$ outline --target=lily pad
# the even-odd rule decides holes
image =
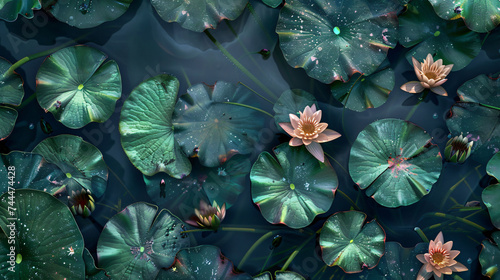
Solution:
[[[41,0],[43,8],[61,22],[64,22],[71,26],[74,26],[81,29],[94,27],[106,22],[115,20],[126,12],[133,0],[102,0],[96,1],[88,0],[90,1],[58,0]]]
[[[384,253],[385,233],[378,223],[372,221],[365,224],[366,214],[356,211],[348,211],[346,212],[340,212],[333,215],[328,218],[323,227],[320,234],[319,241],[322,251],[322,257],[325,263],[330,266],[337,265],[348,273],[360,272],[365,266],[369,269],[375,267]]]
[[[362,189],[366,189],[366,195],[374,198],[376,202],[385,207],[394,207],[405,206],[415,203],[430,192],[432,186],[439,178],[442,166],[442,159],[437,145],[431,143],[432,138],[421,128],[408,122],[397,119],[384,119],[370,123],[358,136],[352,147],[349,162],[349,172],[354,182]]]
[[[490,216],[491,221],[496,228],[500,229],[500,206],[498,202],[500,201],[500,184],[495,184],[487,187],[483,190],[482,195],[482,200],[488,209],[488,212]]]
[[[495,153],[488,162],[486,169],[487,174],[496,178],[498,182],[499,180],[500,182],[500,153]]]
[[[252,153],[257,142],[259,133],[264,124],[264,118],[262,114],[252,109],[237,105],[225,103],[227,102],[243,104],[252,97],[251,91],[241,84],[237,86],[227,82],[221,81],[212,86],[198,84],[189,88],[187,94],[182,95],[177,102],[173,118],[175,137],[185,153],[190,156],[197,156],[202,165],[209,167],[219,166],[235,154],[248,154]]]
[[[499,248],[500,240],[500,231],[492,232],[492,238],[494,243],[488,240],[484,240],[482,243],[482,249],[479,256],[479,261],[481,265],[482,269],[482,274],[488,277],[493,280],[500,280],[500,274],[499,270],[500,264],[500,246]]]
[[[491,78],[482,74],[464,83],[457,91],[460,101],[454,104],[450,111],[452,115],[445,121],[452,135],[459,135],[462,133],[475,142],[471,157],[477,161],[485,163],[491,158],[493,154],[499,151],[500,147],[500,127],[497,122],[500,116],[500,79],[498,79],[498,73]]]
[[[94,259],[86,247],[83,253],[83,259],[85,263],[85,279],[94,280],[105,280],[110,279],[106,274],[104,270],[105,269],[98,268],[95,266],[95,262]]]
[[[0,142],[10,135],[14,127],[18,114],[16,110],[9,106],[16,106],[20,105],[24,95],[23,81],[21,77],[16,73],[4,76],[7,71],[12,65],[10,62],[1,57],[0,58],[0,90],[2,93],[0,96]],[[0,19],[1,15],[2,10],[0,10]]]
[[[335,0],[287,0],[285,5],[281,10],[276,30],[279,35],[280,44],[284,57],[291,66],[297,68],[304,68],[309,76],[327,84],[337,80],[347,81],[356,72],[368,75],[374,72],[386,57],[389,48],[395,47],[397,40],[397,14],[402,7],[397,1],[389,0],[368,1],[360,0],[345,1]]]
[[[209,28],[215,29],[220,21],[226,19],[233,20],[240,16],[247,4],[249,0],[196,0],[192,1],[176,0],[151,0],[151,3],[162,19],[168,22],[178,22],[183,28],[197,32],[201,32]]]
[[[17,189],[21,189],[26,188],[35,189],[47,192],[53,195],[61,191],[64,187],[65,181],[67,178],[65,173],[60,170],[57,166],[46,161],[41,155],[31,153],[14,151],[6,155],[2,154],[0,156],[1,161],[0,168],[0,178],[8,178],[11,174],[15,179],[12,185],[9,180],[4,180],[0,181],[0,195],[8,191],[10,187]],[[9,168],[13,171],[9,174]]]
[[[62,182],[62,186],[66,186],[66,190],[68,194],[75,192],[84,188],[91,191],[92,194],[98,198],[102,196],[106,189],[108,174],[107,166],[100,151],[93,145],[85,141],[80,137],[72,135],[61,135],[45,139],[34,148],[33,153],[42,155],[47,162],[54,164],[67,176]],[[61,176],[52,178],[60,178]]]
[[[377,108],[385,103],[391,91],[393,90],[395,83],[394,71],[390,68],[387,59],[387,63],[383,63],[376,72],[367,76],[362,76],[358,73],[354,74],[348,82],[336,81],[331,84],[331,92],[334,98],[341,102],[345,107],[354,111],[361,112],[371,108]]]
[[[299,116],[299,112],[304,111],[306,106],[312,106],[314,103],[318,109],[318,104],[314,96],[308,92],[298,89],[294,89],[292,90],[287,90],[281,94],[281,95],[274,105],[273,109],[275,113],[274,117],[277,127],[282,130],[278,123],[289,123],[290,119],[289,114],[294,114]]]
[[[331,207],[338,184],[338,180],[335,171],[327,161],[323,164],[310,154],[304,146],[292,147],[285,143],[273,149],[278,161],[268,152],[261,153],[252,168],[250,176],[252,187],[251,191],[253,202],[258,205],[262,214],[267,221],[274,224],[284,224],[292,228],[302,228],[308,226],[318,214],[325,213]]]
[[[0,0],[0,19],[10,22],[15,21],[19,14],[29,19],[33,18],[33,10],[38,10],[42,7],[39,0]]]
[[[66,205],[47,193],[35,190],[17,190],[13,193],[6,193],[0,197],[0,227],[4,230],[0,234],[0,274],[8,277],[5,279],[54,279],[56,274],[58,279],[85,279],[85,266],[82,256],[84,248],[83,238],[71,212]],[[15,272],[9,271],[11,264]],[[13,254],[12,258],[7,254]],[[15,250],[11,250],[13,246]]]
[[[158,207],[147,203],[140,202],[130,205],[110,219],[106,224],[99,238],[97,246],[98,264],[103,267],[113,279],[154,279],[162,267],[170,267],[174,262],[175,255],[179,250],[189,246],[188,235],[180,233],[185,230],[184,224],[167,210],[163,209],[157,215]]]
[[[245,273],[235,273],[232,262],[222,255],[220,249],[217,247],[209,245],[203,245],[201,246],[193,247],[180,250],[176,255],[174,264],[169,269],[163,268],[158,275],[157,280],[168,280],[172,279],[181,280],[203,280],[207,279],[216,280],[224,280],[228,279],[235,280],[252,279],[252,277]]]
[[[306,279],[297,273],[290,271],[276,271],[275,274],[275,278],[272,277],[271,273],[267,271],[263,273],[258,275],[253,278],[255,280],[274,280],[272,279],[279,280],[304,280]]]
[[[276,8],[280,5],[282,4],[283,0],[262,0],[262,2],[268,6],[273,7],[271,8]]]
[[[40,67],[36,77],[37,85],[36,93],[38,102],[43,109],[52,113],[56,119],[68,127],[74,129],[80,128],[91,122],[104,122],[113,114],[116,102],[121,96],[122,89],[121,78],[117,63],[112,60],[104,62],[107,56],[99,50],[86,46],[80,45],[62,49],[48,57]]]
[[[119,125],[122,146],[133,165],[145,175],[151,176],[159,172],[165,172],[169,175],[175,178],[183,178],[191,172],[191,164],[182,151],[178,143],[174,138],[174,128],[172,122],[172,117],[179,87],[179,81],[173,76],[162,74],[149,79],[143,82],[134,89],[123,105]]]
[[[500,1],[482,0],[429,0],[437,14],[442,18],[447,20],[461,18],[464,20],[466,25],[474,32],[487,32],[493,30],[500,22]]]
[[[396,242],[385,242],[385,253],[375,269],[369,272],[370,274],[369,279],[386,279],[397,280],[416,279],[422,264],[416,257],[415,255],[427,253],[429,247],[428,243],[419,243],[413,248],[405,248]]]
[[[406,48],[414,47],[406,53],[406,58],[411,65],[413,56],[419,61],[423,61],[429,53],[433,54],[435,60],[442,59],[444,64],[454,64],[453,71],[457,71],[462,69],[470,63],[479,53],[481,49],[481,41],[478,33],[470,31],[462,21],[451,21],[445,20],[437,16],[429,2],[426,0],[415,0],[407,5],[408,10],[399,17],[399,42]]]

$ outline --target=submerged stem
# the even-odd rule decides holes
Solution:
[[[314,238],[315,238],[317,233],[318,234],[322,231],[321,230],[320,228],[316,233],[312,235],[307,239],[295,250],[292,253],[283,266],[280,270],[281,271],[285,271],[294,259],[304,246]]]
[[[262,113],[267,115],[272,118],[274,118],[274,116],[267,112],[261,109],[248,105],[239,103],[231,102],[223,102],[224,104],[228,104],[240,106],[255,110]]]
[[[419,235],[423,242],[429,242],[429,240],[426,236],[424,232],[418,227],[415,227],[414,230]]]
[[[458,221],[464,223],[473,227],[481,231],[485,231],[485,228],[471,221],[464,218],[451,215],[439,212],[434,212],[430,213],[424,214],[424,216],[429,215],[446,218],[446,219]]]
[[[413,115],[418,108],[418,107],[422,101],[426,98],[429,92],[429,90],[425,90],[421,97],[420,97],[418,102],[413,107],[406,117],[405,120],[408,121]]]
[[[242,267],[246,261],[257,247],[268,238],[274,234],[274,232],[272,231],[270,231],[259,238],[250,248],[245,254],[241,261],[240,262],[237,266],[237,268],[241,270]]]

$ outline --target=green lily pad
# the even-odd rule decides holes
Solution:
[[[33,18],[33,10],[38,10],[42,7],[39,0],[0,0],[0,19],[10,22],[15,21],[19,14],[29,19]]]
[[[475,160],[481,162],[486,162],[491,158],[493,154],[499,151],[500,147],[500,127],[497,120],[500,116],[500,79],[498,79],[498,74],[491,78],[482,74],[464,83],[457,91],[460,101],[454,104],[451,110],[451,115],[446,121],[448,128],[453,135],[459,135],[462,133],[475,142],[471,157]]]
[[[318,109],[318,105],[314,96],[308,92],[298,89],[294,89],[292,90],[287,90],[281,94],[281,95],[274,105],[273,109],[275,113],[274,118],[277,126],[281,131],[282,129],[279,125],[279,123],[290,123],[290,119],[289,114],[294,114],[299,116],[299,112],[303,112],[306,106],[312,106],[314,103]]]
[[[133,165],[145,175],[151,176],[159,172],[165,172],[169,175],[175,178],[183,178],[191,172],[191,164],[182,151],[178,143],[174,138],[174,128],[172,122],[172,117],[179,87],[179,81],[173,76],[162,74],[149,79],[143,82],[134,89],[123,105],[119,125],[122,146]]]
[[[253,202],[258,205],[262,214],[267,221],[274,224],[281,223],[293,228],[302,228],[308,226],[318,214],[326,213],[331,206],[338,183],[337,175],[326,159],[324,165],[310,154],[304,146],[290,147],[287,142],[273,149],[278,161],[268,152],[261,153],[252,168],[250,176],[252,187],[251,191]]]
[[[47,193],[35,190],[26,190],[22,189],[11,193],[6,193],[0,197],[0,227],[4,230],[0,234],[0,275],[5,275],[9,279],[85,279],[85,266],[82,256],[84,248],[83,238],[71,212],[66,205]],[[13,265],[14,272],[7,270]],[[12,258],[7,254],[14,254]],[[15,250],[11,250],[13,246]]]
[[[106,22],[115,20],[126,12],[133,0],[104,0],[96,1],[88,0],[90,1],[56,0],[41,0],[43,9],[54,16],[58,20],[81,29],[94,27]]]
[[[122,87],[121,82],[121,76],[116,62],[111,60],[104,63],[107,56],[98,50],[87,46],[80,45],[62,49],[48,57],[40,67],[36,77],[37,83],[36,95],[40,106],[53,114],[55,118],[66,126],[73,129],[81,128],[91,122],[105,122],[114,112],[116,102],[121,96]]]
[[[365,111],[366,109],[379,107],[385,103],[391,91],[393,90],[395,83],[394,71],[390,68],[387,59],[387,63],[383,63],[375,73],[363,77],[358,73],[354,74],[348,82],[336,81],[331,84],[331,92],[333,97],[340,101],[346,108],[359,112]]]
[[[194,1],[174,0],[150,0],[153,6],[162,19],[168,22],[178,22],[183,28],[197,32],[201,32],[209,28],[215,29],[220,21],[225,19],[234,20],[243,12],[249,0],[198,0]]]
[[[429,53],[434,55],[435,60],[442,59],[444,64],[454,64],[453,71],[457,71],[462,69],[466,66],[479,54],[481,47],[481,41],[478,33],[470,31],[462,21],[451,21],[445,20],[437,16],[432,7],[427,0],[414,0],[407,6],[408,10],[399,17],[399,42],[406,48],[414,47],[406,53],[406,58],[411,65],[413,56],[419,61],[423,61]]]
[[[14,151],[6,155],[2,154],[0,156],[1,161],[0,168],[0,178],[9,178],[9,167],[13,173],[10,173],[15,179],[11,185],[10,180],[4,180],[0,181],[0,195],[8,191],[10,187],[17,189],[21,189],[26,188],[35,189],[47,192],[53,195],[59,192],[64,187],[66,176],[57,166],[46,161],[41,155],[31,153]]]
[[[276,8],[280,5],[282,4],[283,0],[262,0],[262,2],[268,6],[273,7],[271,8]]]
[[[437,14],[442,18],[447,20],[461,18],[464,20],[466,25],[474,32],[487,32],[493,30],[500,22],[500,1],[482,0],[429,0]]]
[[[385,253],[374,270],[370,271],[370,275],[368,279],[406,280],[407,279],[416,279],[422,264],[416,257],[415,255],[427,253],[429,247],[428,243],[419,243],[413,248],[405,248],[396,242],[385,242]]]
[[[100,151],[93,145],[85,141],[80,137],[72,135],[61,135],[53,137],[47,138],[36,146],[32,152],[43,156],[47,162],[54,164],[59,167],[66,176],[62,183],[66,188],[67,193],[70,194],[83,188],[90,190],[93,195],[98,198],[102,196],[106,189],[108,174],[107,166]]]
[[[210,167],[218,166],[235,154],[248,154],[252,153],[257,142],[259,133],[264,124],[263,115],[255,110],[237,105],[224,103],[229,102],[243,104],[253,97],[249,89],[240,84],[236,86],[228,82],[220,81],[212,86],[198,84],[189,88],[187,94],[182,95],[177,102],[173,118],[175,137],[185,153],[190,156],[198,156],[200,163],[205,166]]]
[[[337,265],[348,273],[360,272],[365,266],[369,269],[375,267],[384,253],[385,233],[378,223],[372,221],[365,224],[366,214],[356,211],[338,212],[329,217],[322,228],[319,238],[319,243],[322,250],[322,257],[325,263],[330,266]]]
[[[494,243],[486,239],[482,243],[482,249],[479,255],[479,261],[481,265],[482,269],[482,274],[488,277],[493,280],[500,280],[500,275],[499,271],[500,263],[500,246],[499,248],[500,240],[500,231],[495,231],[497,232],[493,232],[491,236],[494,242]]]
[[[377,203],[386,207],[394,207],[405,206],[415,203],[430,192],[432,186],[439,178],[442,166],[442,160],[438,146],[431,143],[432,138],[421,128],[406,121],[395,119],[384,119],[370,123],[358,136],[352,147],[349,162],[349,172],[354,182],[362,189],[366,189],[366,195],[374,198]]]
[[[157,215],[158,207],[147,203],[139,202],[128,206],[109,220],[106,224],[99,238],[97,246],[98,264],[104,268],[113,279],[154,279],[162,267],[170,267],[174,261],[176,252],[190,245],[188,235],[180,233],[185,230],[184,224],[167,210],[163,209]]]
[[[172,279],[181,280],[203,280],[207,279],[216,280],[224,280],[228,279],[235,280],[252,279],[252,277],[245,273],[235,273],[232,262],[222,255],[220,249],[217,247],[209,245],[200,246],[182,249],[176,255],[174,264],[169,269],[163,268],[158,275],[156,280],[168,280]]]
[[[496,178],[498,182],[499,180],[500,182],[500,153],[495,153],[488,162],[486,169],[487,174]]]
[[[253,278],[255,280],[274,280],[272,279],[281,280],[304,280],[306,279],[297,273],[290,271],[276,271],[275,274],[275,278],[272,277],[271,273],[267,271],[263,273],[258,275]]]
[[[111,278],[106,275],[106,274],[105,270],[100,268],[96,267],[94,259],[86,247],[83,253],[83,259],[85,263],[85,279],[94,280],[106,280]]]
[[[285,5],[281,10],[276,30],[279,35],[280,44],[284,57],[291,66],[304,68],[309,76],[327,84],[337,80],[347,81],[354,73],[359,72],[368,75],[374,72],[386,57],[388,49],[395,47],[397,40],[397,13],[402,8],[398,2],[390,0],[371,1],[357,0],[348,1],[334,0],[287,0]]]
[[[487,187],[483,190],[482,195],[482,200],[488,209],[488,212],[490,216],[491,221],[496,228],[500,229],[500,206],[498,202],[500,201],[500,184],[495,184]]]
[[[16,110],[9,106],[16,106],[20,105],[24,95],[23,81],[21,77],[16,73],[4,77],[4,73],[13,65],[9,62],[0,56],[0,90],[2,93],[0,96],[0,141],[1,141],[8,137],[13,130],[18,114]],[[0,9],[0,19],[1,17],[1,11]]]

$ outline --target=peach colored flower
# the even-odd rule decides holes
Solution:
[[[426,60],[425,58],[422,64],[413,57],[412,58],[414,69],[419,81],[414,81],[408,82],[401,86],[401,89],[407,92],[412,93],[418,93],[422,92],[425,88],[429,89],[438,95],[447,96],[447,92],[441,85],[447,81],[446,77],[450,72],[454,64],[447,65],[443,65],[442,59],[440,59],[435,62],[431,54],[428,54]]]
[[[451,250],[454,241],[451,241],[444,243],[443,235],[440,231],[435,240],[431,240],[429,246],[429,252],[424,254],[420,254],[416,256],[418,260],[424,264],[421,268],[417,276],[417,280],[422,280],[429,279],[434,274],[436,280],[439,279],[443,279],[444,274],[450,275],[454,272],[460,272],[469,270],[464,265],[454,260],[455,257],[459,255],[460,251],[456,250]]]
[[[212,207],[207,203],[201,199],[199,210],[195,208],[195,217],[191,220],[185,221],[189,224],[197,227],[204,228],[212,229],[216,231],[219,228],[220,224],[225,217],[226,211],[226,207],[224,203],[221,209],[215,200]]]
[[[326,123],[320,123],[322,115],[322,110],[316,110],[315,103],[311,107],[306,106],[303,113],[299,111],[300,118],[293,114],[289,114],[290,119],[290,123],[278,123],[292,138],[289,143],[290,146],[299,146],[304,144],[309,152],[315,157],[322,162],[324,162],[324,153],[320,143],[331,141],[341,136],[338,132],[327,128],[328,124]]]

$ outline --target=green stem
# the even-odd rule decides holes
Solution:
[[[250,248],[246,253],[240,262],[237,266],[237,267],[240,271],[246,261],[258,246],[264,242],[267,238],[271,237],[274,233],[273,231],[270,231],[259,238]]]
[[[356,205],[354,201],[343,192],[339,189],[338,190],[338,187],[336,191],[338,192],[352,204],[353,208],[359,211],[360,211],[359,207]]]
[[[228,104],[240,106],[255,110],[262,113],[267,115],[272,118],[274,118],[274,116],[267,112],[261,109],[248,105],[239,103],[231,102],[223,102],[224,104]]]
[[[443,213],[439,212],[434,212],[430,213],[427,213],[423,215],[426,216],[431,215],[444,218],[451,220],[453,220],[464,223],[473,227],[476,228],[481,231],[485,231],[485,228],[475,223],[464,218],[459,217]]]
[[[259,274],[263,272],[272,255],[273,255],[274,249],[272,249],[270,253],[268,255],[263,266],[262,267],[259,273]]]
[[[339,165],[346,174],[349,174],[345,168],[336,160],[332,156],[325,152],[324,153],[325,155],[331,159],[336,163],[338,164],[336,165]]]
[[[36,92],[32,94],[21,103],[17,108],[18,111],[22,110],[24,107],[30,103],[35,99],[36,99]]]
[[[416,231],[418,235],[419,235],[423,242],[429,242],[429,240],[426,236],[424,232],[418,227],[416,227],[415,226],[414,231]]]
[[[275,103],[271,101],[262,95],[258,93],[254,90],[245,84],[241,82],[238,82],[242,85],[248,89],[261,98],[268,102],[272,104],[273,104]]]
[[[213,229],[192,229],[194,230],[190,230],[182,231],[181,234],[192,233],[199,232],[214,231]]]
[[[416,105],[413,106],[413,107],[406,117],[405,120],[408,121],[413,115],[418,108],[418,107],[422,101],[426,98],[429,92],[429,90],[425,90],[421,97],[419,99]]]
[[[273,42],[273,40],[271,37],[262,21],[258,15],[255,11],[253,7],[249,2],[247,5],[247,9],[248,9],[263,32],[266,36],[269,41],[269,42]]]
[[[231,62],[254,82],[262,89],[273,98],[277,99],[276,95],[270,90],[260,81],[251,73],[238,61],[214,38],[208,30],[203,31],[206,35],[216,46]]]
[[[489,32],[487,32],[487,33],[483,40],[481,44],[481,46],[483,46],[485,42],[489,35],[490,35],[491,31]]]
[[[463,181],[474,171],[472,170],[467,173],[456,183],[451,187],[449,189],[447,193],[446,193],[439,209],[443,209],[444,206],[451,194],[458,186]],[[478,165],[475,169],[476,169],[482,165]]]
[[[320,228],[316,233],[312,235],[307,239],[289,256],[287,260],[283,266],[280,270],[281,271],[286,271],[286,270],[293,260],[297,255],[303,248],[304,246],[314,238],[315,238],[317,233],[318,234],[322,231],[321,230]]]
[[[129,190],[126,186],[125,184],[117,174],[108,166],[107,166],[109,171],[113,174],[118,181],[123,187],[131,196],[134,200],[138,201],[137,200],[135,197]]]
[[[189,87],[191,87],[191,85],[188,75],[187,77],[187,73],[186,73],[184,68],[182,66],[181,68],[182,72],[188,86]]]
[[[317,270],[319,271],[315,273],[311,279],[313,280],[314,279],[320,274],[318,273],[324,273],[327,267],[327,265],[324,265],[321,269]]]
[[[498,107],[493,106],[485,104],[479,103],[480,106],[486,107],[491,109],[500,110],[500,108]]]

